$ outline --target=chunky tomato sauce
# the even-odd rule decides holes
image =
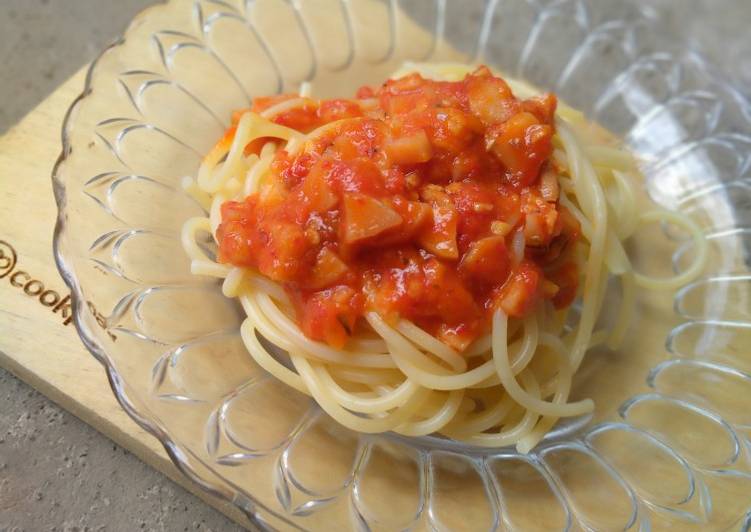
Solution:
[[[550,94],[527,100],[516,99],[506,83],[483,66],[459,82],[430,81],[416,74],[388,81],[378,88],[362,87],[354,100],[305,100],[305,104],[277,115],[273,121],[306,133],[326,124],[338,122],[293,157],[286,150],[277,151],[262,191],[239,202],[225,202],[218,234],[220,261],[250,268],[283,285],[294,303],[301,328],[307,336],[341,348],[361,325],[365,311],[374,310],[393,324],[398,318],[407,318],[460,351],[489,328],[491,313],[499,306],[511,317],[524,317],[545,299],[558,308],[569,306],[576,294],[579,274],[571,251],[580,231],[577,221],[558,203],[558,178],[551,158],[556,98]],[[251,111],[259,112],[296,95],[257,98]],[[248,153],[259,150],[258,141],[245,148]]]

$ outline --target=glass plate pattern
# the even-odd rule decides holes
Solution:
[[[139,14],[126,33],[91,66],[83,93],[70,109],[63,128],[63,152],[53,178],[59,211],[55,242],[57,264],[75,296],[75,320],[84,343],[103,364],[120,403],[139,424],[159,438],[178,467],[207,490],[233,501],[259,527],[320,530],[487,529],[527,530],[748,529],[751,504],[751,320],[749,253],[751,236],[751,107],[742,95],[679,43],[661,42],[660,20],[631,2],[611,0],[173,0]],[[237,332],[242,315],[212,281],[192,276],[178,240],[181,223],[202,209],[180,190],[181,177],[195,174],[201,157],[221,134],[233,109],[245,106],[254,96],[292,90],[308,79],[318,94],[350,94],[356,85],[376,83],[406,59],[482,61],[551,90],[621,136],[644,160],[647,190],[656,201],[687,212],[703,225],[712,244],[711,262],[702,278],[679,291],[664,309],[664,331],[657,341],[648,340],[625,362],[617,356],[595,358],[581,384],[599,405],[596,417],[559,431],[527,456],[508,450],[467,449],[436,440],[357,435],[334,424],[309,401],[267,376],[247,355]],[[671,260],[645,268],[680,270],[692,250],[668,227],[655,230]]]

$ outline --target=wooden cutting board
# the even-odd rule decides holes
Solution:
[[[170,461],[158,440],[136,425],[115,400],[103,368],[83,346],[71,322],[69,293],[57,270],[52,253],[52,234],[57,211],[52,192],[51,171],[61,149],[60,129],[65,112],[83,88],[85,73],[83,68],[58,89],[0,139],[0,365],[36,389],[241,525],[249,526],[247,518],[234,506],[206,494],[184,477]]]

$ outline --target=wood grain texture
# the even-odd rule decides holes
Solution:
[[[57,210],[54,202],[50,174],[61,149],[60,128],[66,110],[83,88],[85,68],[66,82],[0,139],[0,365],[158,470],[243,526],[249,526],[246,517],[233,506],[208,495],[194,485],[175,468],[157,439],[140,428],[121,408],[110,389],[104,369],[83,346],[69,318],[68,291],[56,268],[52,253],[52,235]]]

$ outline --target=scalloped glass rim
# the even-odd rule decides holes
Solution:
[[[719,239],[746,234],[744,213],[748,200],[748,180],[751,157],[743,158],[743,148],[748,138],[751,108],[736,89],[712,76],[714,83],[709,86],[723,92],[724,100],[698,83],[699,89],[682,87],[689,75],[672,71],[681,67],[673,55],[665,53],[633,54],[640,59],[649,58],[653,70],[663,68],[668,93],[675,99],[664,99],[669,103],[675,100],[689,110],[678,118],[685,126],[682,131],[662,131],[668,137],[667,144],[643,133],[644,129],[673,123],[660,118],[659,112],[683,113],[660,104],[659,96],[647,92],[624,103],[631,112],[645,111],[645,115],[629,128],[617,119],[617,112],[609,107],[621,94],[600,94],[594,106],[586,109],[621,133],[628,131],[627,140],[637,151],[653,155],[648,170],[661,177],[651,180],[649,192],[659,201],[705,213],[718,206],[730,209],[714,218],[710,215],[711,238]],[[706,500],[698,501],[699,509],[686,504],[696,491],[694,473],[700,471],[689,449],[671,447],[663,437],[657,438],[651,429],[641,429],[630,424],[608,422],[591,427],[581,440],[569,442],[554,441],[537,449],[529,459],[502,450],[472,463],[470,470],[482,466],[476,472],[490,501],[493,527],[502,523],[511,529],[519,524],[510,517],[515,507],[506,501],[503,482],[489,472],[499,460],[512,459],[526,463],[541,475],[563,508],[565,526],[569,528],[574,520],[587,527],[606,523],[606,516],[588,513],[587,501],[568,489],[570,481],[556,475],[555,471],[565,471],[550,465],[545,456],[563,452],[586,454],[616,481],[612,490],[621,489],[633,506],[629,518],[622,523],[628,528],[656,519],[644,507],[657,508],[660,519],[666,515],[710,524],[713,515],[705,508]],[[230,4],[213,0],[187,2],[173,0],[149,9],[137,16],[123,37],[108,48],[93,62],[87,74],[85,88],[66,114],[62,132],[63,151],[53,172],[53,187],[59,211],[54,238],[55,259],[62,276],[72,292],[74,323],[85,345],[105,367],[113,390],[120,404],[139,425],[159,439],[178,468],[203,488],[232,502],[247,514],[251,521],[262,527],[264,523],[297,527],[306,525],[305,517],[316,512],[319,507],[330,506],[334,496],[326,498],[314,493],[298,508],[291,503],[289,493],[276,496],[281,505],[281,510],[256,499],[250,490],[214,470],[187,446],[181,444],[164,424],[139,405],[137,399],[129,396],[126,385],[102,342],[102,332],[96,329],[99,316],[87,303],[83,284],[79,280],[74,259],[66,248],[69,215],[64,167],[72,153],[71,133],[80,106],[93,91],[93,80],[101,60],[126,42],[139,22],[181,4],[222,9]],[[736,272],[730,270],[727,262],[722,262],[715,275],[691,284],[676,295],[675,306],[676,314],[687,319],[672,331],[667,341],[667,349],[674,357],[651,369],[647,383],[655,391],[637,396],[620,406],[619,412],[624,416],[640,405],[668,399],[686,410],[697,409],[714,414],[715,410],[696,407],[684,397],[673,398],[663,390],[675,392],[670,380],[672,370],[684,379],[695,377],[693,371],[707,371],[751,382],[747,366],[736,367],[735,360],[730,354],[719,360],[691,360],[686,350],[691,341],[682,336],[688,329],[704,327],[727,328],[739,338],[744,329],[751,327],[747,314],[731,314],[706,304],[710,297],[707,288],[725,287],[719,306],[729,301],[729,292],[742,289],[737,283],[747,278],[747,263],[740,258],[743,270]],[[672,456],[690,473],[691,487],[685,501],[654,502],[654,495],[600,456],[589,444],[600,435],[621,430],[655,441],[654,445]],[[694,142],[710,139],[731,144],[730,152],[738,158],[733,168],[713,167],[714,177],[691,187],[670,171],[671,166],[686,163],[686,151]],[[442,518],[436,517],[445,503],[437,504],[440,481],[437,471],[443,471],[441,461],[450,449],[464,450],[427,439],[419,444],[426,485],[421,488],[419,510],[414,519],[428,519],[433,526],[443,524]],[[711,472],[730,470],[740,478],[751,478],[746,455],[749,451],[749,425],[745,417],[737,418],[736,405],[729,405],[728,421],[718,414],[709,417],[728,430],[736,450],[728,462],[712,468]],[[494,50],[491,36],[494,25],[503,23],[493,17],[497,2],[490,2],[475,39],[462,39],[458,33],[454,36],[463,44],[470,44],[470,55],[492,56],[502,64],[505,58],[503,51]],[[564,14],[588,22],[587,2],[562,0],[557,2],[541,2],[534,23],[535,32],[543,31],[541,22]],[[535,81],[545,84],[546,70],[551,68],[535,50],[537,36],[526,40],[516,70],[522,74],[524,64],[539,73]],[[435,7],[443,16],[436,16],[434,29],[450,32],[452,5],[436,0]],[[354,522],[363,527],[378,521],[356,496],[353,500]],[[374,438],[361,438],[357,452],[359,468],[380,444]],[[565,90],[567,82],[575,77],[577,64],[569,61],[566,71],[547,75],[560,75],[552,85]],[[312,426],[316,421],[304,421],[290,435],[283,454],[287,456],[303,426]],[[736,525],[746,518],[741,527],[748,528],[751,514],[747,505],[738,509]],[[345,485],[353,485],[355,490],[362,489],[363,475],[353,470]],[[290,481],[304,492],[304,486],[290,477],[289,471],[283,471],[281,485],[288,486]],[[609,87],[633,82],[623,71]],[[699,164],[717,163],[710,153],[703,153]],[[688,58],[706,72],[709,68],[694,54]],[[728,119],[722,106],[734,104],[738,107]],[[395,21],[394,6],[403,7],[389,1],[389,22]],[[356,54],[350,33],[351,56],[344,63],[346,68]],[[389,55],[393,51],[397,37],[390,31]],[[723,198],[705,202],[706,198],[718,191]],[[732,174],[730,180],[717,177],[724,169]],[[727,118],[727,133],[720,131],[718,124]],[[648,80],[633,86],[642,88],[651,86]],[[626,42],[624,37],[623,47],[636,47],[636,42]],[[678,268],[682,257],[679,251],[674,258]],[[699,118],[689,115],[698,108]],[[435,52],[435,41],[428,53]],[[705,490],[710,481],[702,480]],[[675,195],[675,186],[683,194]],[[749,243],[741,239],[742,248]],[[536,33],[527,28],[529,36]]]

